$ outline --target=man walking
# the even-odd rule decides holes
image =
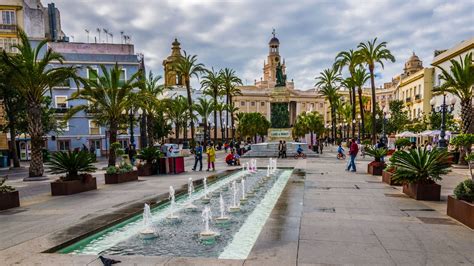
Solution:
[[[355,159],[358,153],[359,148],[358,147],[357,143],[356,143],[355,139],[352,139],[350,146],[349,154],[350,156],[350,162],[348,166],[347,171],[356,172],[356,170]],[[352,171],[351,169],[352,167]]]
[[[278,146],[278,158],[282,157],[283,153],[283,144],[281,139]]]
[[[283,141],[282,148],[282,158],[287,158],[287,153],[286,155],[287,149],[286,141]]]
[[[195,163],[193,168],[191,169],[194,171],[196,171],[196,168],[199,161],[200,167],[199,171],[202,171],[202,159],[203,149],[199,141],[198,143],[197,141],[196,146],[194,149]]]

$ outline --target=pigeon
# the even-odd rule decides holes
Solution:
[[[100,259],[104,266],[111,266],[112,264],[116,264],[122,262],[120,261],[119,261],[103,257],[104,256],[99,256]]]

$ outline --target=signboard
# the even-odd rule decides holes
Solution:
[[[269,129],[268,130],[268,136],[269,140],[273,141],[278,140],[282,140],[291,141],[292,139],[292,129],[290,128],[271,128]]]

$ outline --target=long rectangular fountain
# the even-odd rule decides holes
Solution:
[[[165,204],[161,204],[151,210],[147,204],[143,215],[138,215],[79,241],[58,251],[63,254],[116,255],[172,256],[185,257],[210,257],[228,259],[245,259],[250,252],[259,234],[276,203],[292,173],[292,169],[277,169],[275,161],[271,161],[267,168],[257,169],[255,159],[242,170],[224,177],[211,184],[205,183],[194,191],[191,180],[187,194],[174,196],[174,189],[170,186],[170,200]]]

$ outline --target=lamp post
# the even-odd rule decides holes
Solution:
[[[441,120],[440,139],[438,145],[438,147],[442,148],[446,148],[447,146],[447,142],[445,138],[446,124],[446,114],[447,112],[451,113],[454,111],[454,107],[456,102],[456,98],[453,97],[450,101],[450,105],[446,105],[446,94],[443,94],[443,101],[442,105],[436,108],[436,101],[434,97],[430,102],[430,104],[432,108],[432,112],[437,113],[441,113]]]
[[[360,142],[361,138],[361,115],[359,114],[357,115],[358,125],[358,130],[359,128],[358,133],[358,138]]]
[[[137,112],[140,117],[143,113],[143,111],[141,108],[135,109],[133,107],[131,108],[130,108],[128,113],[129,117],[130,133],[130,144],[135,147],[134,128],[134,117]],[[121,112],[123,113],[121,114],[125,114],[128,112],[125,110]]]

